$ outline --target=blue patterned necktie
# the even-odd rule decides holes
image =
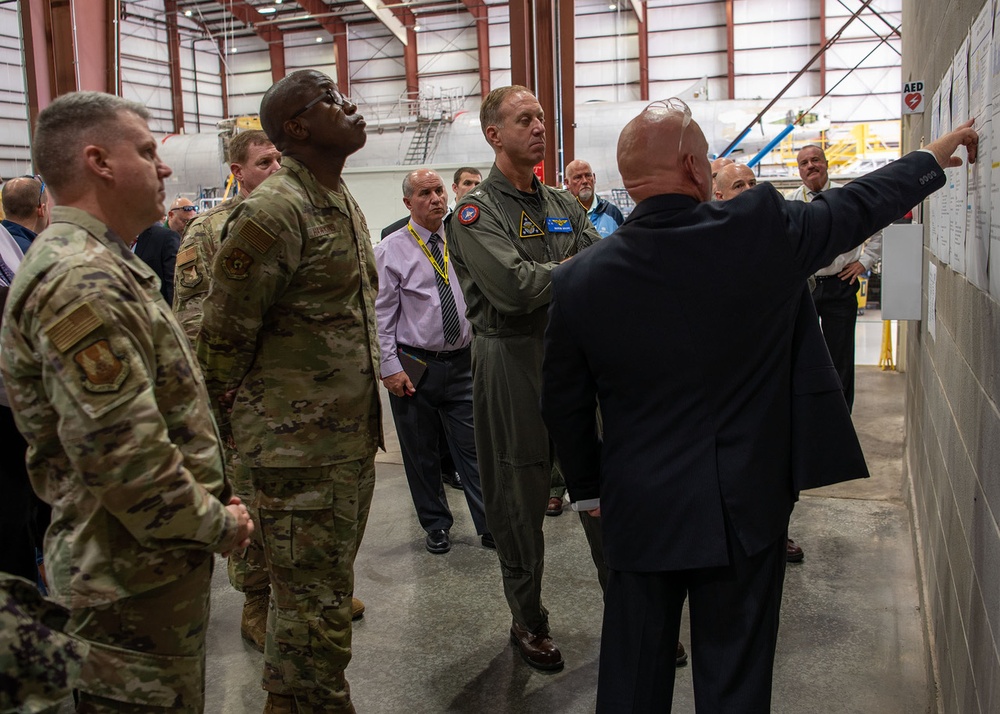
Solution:
[[[456,303],[450,286],[439,271],[435,269],[435,278],[441,302],[443,334],[448,344],[453,345],[457,342],[460,336],[460,323]],[[445,267],[440,247],[441,237],[435,233],[430,236],[428,244],[432,256],[437,264],[443,271]]]

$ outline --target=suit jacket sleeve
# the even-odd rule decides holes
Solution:
[[[541,406],[542,414],[556,449],[557,454],[572,501],[599,498],[599,483],[601,456],[601,443],[598,435],[597,416],[597,388],[584,354],[558,299],[558,277],[560,270],[554,272],[553,292],[549,310],[549,320],[545,336]]]
[[[173,304],[174,278],[177,254],[180,242],[180,237],[175,231],[165,232],[161,246],[159,274],[161,279],[161,293],[169,306]]]

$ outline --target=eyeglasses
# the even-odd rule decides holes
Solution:
[[[691,111],[688,105],[682,100],[674,97],[663,100],[658,100],[650,103],[643,111],[660,114],[678,113],[682,115],[682,123],[679,141],[678,142],[678,152],[683,144],[683,140],[684,132],[690,123],[692,119]]]
[[[341,95],[336,89],[328,88],[319,96],[312,100],[299,110],[292,115],[289,119],[294,120],[321,101],[326,101],[333,106],[343,107],[348,104],[352,103],[350,99]]]

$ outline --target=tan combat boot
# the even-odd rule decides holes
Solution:
[[[352,597],[352,620],[358,620],[362,618],[364,614],[365,610],[365,606],[363,602],[359,599],[355,597]]]
[[[269,691],[263,712],[263,714],[297,714],[298,710],[294,697],[285,695],[281,695],[270,692]]]
[[[242,614],[241,627],[241,636],[249,645],[260,652],[264,651],[269,598],[269,589],[247,592]]]

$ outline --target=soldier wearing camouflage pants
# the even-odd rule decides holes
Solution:
[[[86,641],[99,663],[78,681],[78,712],[191,713],[203,711],[205,639],[213,553],[247,547],[252,526],[247,511],[225,481],[221,448],[204,387],[188,341],[160,294],[158,277],[124,243],[163,214],[164,180],[172,171],[156,157],[157,143],[147,127],[148,111],[141,105],[105,94],[86,92],[62,95],[40,113],[34,136],[33,157],[56,202],[50,227],[37,238],[12,283],[0,337],[0,367],[19,429],[29,444],[27,470],[37,493],[52,506],[52,521],[45,538],[45,562],[54,600],[71,610],[65,632]]]
[[[224,229],[222,246],[215,258],[197,348],[211,396],[221,403],[220,418],[229,420],[236,446],[252,477],[271,582],[273,608],[269,611],[263,685],[269,694],[264,712],[354,712],[345,674],[351,655],[351,603],[354,583],[353,564],[363,534],[374,487],[374,454],[382,444],[380,404],[378,394],[379,357],[374,308],[377,282],[374,257],[364,216],[340,177],[346,158],[365,144],[365,122],[326,74],[300,69],[274,84],[262,98],[262,126],[283,156],[282,169],[267,180],[232,213]],[[226,411],[235,393],[231,416]]]
[[[177,267],[174,273],[173,311],[192,344],[197,339],[202,317],[201,305],[210,288],[209,271],[212,261],[220,246],[222,229],[231,212],[265,179],[280,168],[280,154],[262,130],[248,130],[237,135],[230,141],[228,149],[231,173],[239,183],[239,191],[234,198],[198,216],[187,224],[177,255]],[[228,560],[228,575],[234,588],[246,595],[241,620],[241,637],[257,650],[263,651],[270,589],[260,530],[254,533],[251,544],[246,550],[232,553]],[[247,469],[240,462],[238,453],[232,445],[231,434],[223,435],[227,475],[237,495],[247,504],[252,503],[254,491]]]

